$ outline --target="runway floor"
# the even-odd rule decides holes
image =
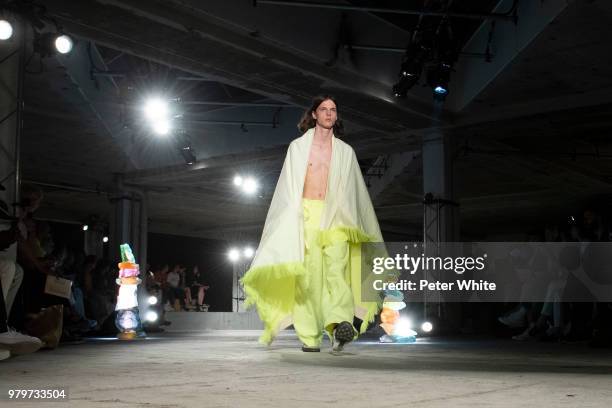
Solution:
[[[285,332],[268,348],[257,344],[257,331],[211,331],[196,333],[154,334],[144,341],[128,342],[99,338],[75,345],[63,345],[55,350],[14,357],[0,362],[0,383],[4,394],[0,399],[2,406],[123,407],[352,407],[552,407],[612,407],[612,350],[590,349],[582,344],[517,343],[510,340],[472,338],[450,339],[420,339],[414,344],[379,344],[373,339],[363,339],[351,345],[340,355],[331,355],[327,341],[321,353],[303,353],[293,332]],[[7,388],[32,389],[45,388],[50,386],[68,388],[68,402],[25,402],[5,404]]]

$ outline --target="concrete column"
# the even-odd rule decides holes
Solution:
[[[424,200],[424,243],[452,242],[459,240],[458,206],[454,200],[453,179],[452,146],[449,137],[440,132],[436,132],[426,135],[423,139],[423,178]]]
[[[423,156],[424,224],[423,229],[424,251],[426,256],[446,256],[451,254],[441,253],[439,244],[445,242],[457,242],[459,238],[459,215],[458,206],[454,200],[453,181],[452,142],[449,137],[440,131],[427,134],[423,139]],[[423,311],[425,320],[433,321],[439,330],[454,329],[459,320],[456,308],[446,308],[440,292],[426,292]],[[426,271],[423,278],[432,281],[437,279],[436,272]]]
[[[119,260],[120,253],[119,248],[119,244],[128,243],[132,249],[137,261],[141,266],[141,273],[146,272],[147,258],[148,226],[147,195],[143,190],[132,187],[128,187],[123,184],[122,176],[118,175],[116,181],[116,192],[112,200],[115,204],[115,210],[111,228],[111,232],[109,242],[109,255],[112,260]]]

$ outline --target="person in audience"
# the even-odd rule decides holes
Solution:
[[[2,296],[0,299],[0,361],[14,355],[24,354],[34,352],[41,348],[43,344],[41,340],[35,337],[26,335],[19,332],[8,326],[8,319],[15,296],[14,295],[21,284],[21,280],[16,276],[24,276],[16,272],[17,268],[21,270],[19,266],[15,261],[15,249],[19,236],[18,221],[8,215],[8,208],[3,202],[0,206],[0,245],[0,293]],[[9,286],[4,288],[6,282]]]
[[[192,303],[192,298],[196,296],[197,302],[197,311],[203,311],[208,310],[209,305],[205,304],[204,301],[206,290],[208,290],[209,286],[206,282],[203,275],[199,270],[197,265],[193,267],[191,272],[187,274],[185,293],[188,305]]]
[[[171,306],[173,307],[175,311],[182,311],[181,303],[184,303],[184,291],[181,287],[181,265],[177,264],[167,275],[166,281],[167,283],[167,296]]]

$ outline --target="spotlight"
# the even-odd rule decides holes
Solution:
[[[108,243],[109,239],[108,236],[104,236],[102,240],[104,244],[105,243]]]
[[[68,54],[73,48],[73,42],[71,38],[68,36],[63,34],[58,36],[57,36],[54,42],[55,47],[57,51],[61,54]]]
[[[419,42],[411,42],[408,46],[402,62],[399,75],[400,79],[398,83],[393,88],[393,94],[397,97],[405,97],[408,90],[418,83],[423,67],[425,61],[429,53],[429,50]]]
[[[233,180],[234,185],[237,186],[241,186],[243,184],[243,180],[241,176],[237,175],[236,175]]]
[[[233,248],[228,251],[228,259],[232,262],[236,262],[240,257],[240,253],[237,248]]]
[[[145,319],[150,322],[154,322],[157,321],[158,317],[158,316],[157,312],[151,310],[147,312],[145,316]]]
[[[83,231],[87,231],[89,227],[87,226],[89,225],[83,225],[82,228]]]
[[[447,88],[446,88],[442,86],[437,86],[434,88],[434,92],[437,94],[442,95],[446,95],[448,92]]]
[[[422,331],[425,332],[431,332],[433,330],[433,326],[432,323],[428,322],[424,322],[421,327]]]
[[[161,121],[167,121],[169,110],[168,103],[160,98],[151,98],[145,103],[144,110],[145,115],[148,119],[156,122]]]
[[[157,121],[153,122],[152,127],[155,133],[162,136],[168,135],[170,131],[170,124],[169,122],[165,120],[160,120],[162,121]]]
[[[34,47],[35,51],[39,53],[43,57],[48,57],[58,53],[63,54],[69,54],[73,48],[73,40],[68,36],[64,34],[47,32],[36,36]]]
[[[197,160],[195,156],[191,147],[191,146],[186,145],[188,146],[184,146],[181,150],[181,154],[188,165],[193,165],[196,161]]]
[[[158,298],[155,296],[149,296],[147,300],[149,305],[156,305],[158,302]]]
[[[1,21],[0,19],[0,40],[7,40],[11,38],[13,33],[13,28],[11,24],[6,20],[2,19]]]
[[[422,66],[419,62],[412,61],[410,62],[406,62],[402,64],[401,71],[400,73],[401,77],[400,82],[402,81],[404,82],[403,86],[408,90],[417,84],[421,74]]]
[[[450,80],[450,75],[453,67],[449,64],[444,62],[442,62],[436,66],[430,68],[428,72],[428,76],[427,80],[429,84],[434,90],[434,99],[439,100],[444,100],[449,93],[449,89],[448,85]]]
[[[254,250],[250,247],[246,247],[243,252],[244,257],[248,259],[248,258],[252,258],[254,254]]]
[[[397,98],[405,97],[407,94],[407,89],[404,88],[401,84],[402,83],[399,83],[393,86],[393,95]]]
[[[254,194],[258,188],[258,187],[257,183],[255,179],[251,177],[249,177],[244,180],[243,187],[243,191],[248,194]]]

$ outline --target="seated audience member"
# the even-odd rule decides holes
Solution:
[[[188,304],[192,304],[192,298],[197,296],[197,311],[204,311],[208,309],[209,305],[204,303],[205,293],[209,287],[205,280],[203,276],[200,272],[198,266],[194,266],[191,272],[187,274],[185,292]]]

